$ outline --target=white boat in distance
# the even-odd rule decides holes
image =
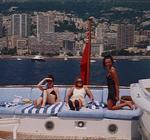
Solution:
[[[23,60],[21,58],[17,58],[18,62],[19,61]]]
[[[132,61],[139,61],[141,60],[137,58],[133,58],[133,59],[130,60]]]
[[[140,61],[140,58],[138,57],[134,57],[128,60],[135,61]]]
[[[91,63],[95,63],[97,61],[93,59],[90,60]]]
[[[68,59],[67,55],[66,57],[65,55],[64,60],[67,61]]]
[[[40,55],[38,55],[34,56],[31,60],[36,61],[45,61],[45,58],[44,57]]]

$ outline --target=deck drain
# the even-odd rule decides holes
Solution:
[[[76,121],[77,127],[81,128],[85,126],[85,122],[81,121],[78,121],[77,123]]]
[[[51,130],[54,128],[54,123],[51,121],[47,121],[45,125],[46,129]]]
[[[115,134],[118,130],[118,128],[116,124],[110,124],[108,127],[108,131],[113,134]]]

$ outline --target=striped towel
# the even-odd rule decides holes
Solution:
[[[62,108],[64,104],[63,102],[61,102],[51,105],[46,105],[44,108],[40,107],[42,108],[35,108],[33,104],[31,104],[23,109],[22,108],[22,113],[25,114],[39,114],[43,115],[41,114],[53,115],[57,115],[57,114]]]
[[[12,107],[18,105],[17,103],[10,102],[6,102],[2,101],[1,103],[0,101],[0,107],[7,107],[5,108]]]
[[[94,109],[93,110],[95,109],[99,109],[100,105],[98,101],[91,101],[93,102],[89,102],[86,107],[90,109]]]

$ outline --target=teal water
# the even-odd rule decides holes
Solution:
[[[24,59],[20,61],[19,61],[15,59],[1,59],[0,62],[0,85],[4,85],[6,84],[10,85],[15,84],[36,84],[49,73],[53,74],[55,78],[55,84],[73,84],[75,79],[80,73],[80,59],[67,59],[69,60],[65,61],[62,59],[53,59],[55,58],[47,60],[44,62],[34,62],[29,59]],[[128,86],[132,83],[137,82],[139,79],[150,78],[150,60],[131,61],[127,60],[117,60],[115,63],[115,67],[117,68],[120,82],[120,85],[127,86]],[[97,59],[95,63],[91,63],[91,71],[90,84],[95,85],[93,84],[100,85],[106,85],[105,72],[105,71],[102,66],[102,60],[98,59]]]

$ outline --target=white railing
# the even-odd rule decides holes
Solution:
[[[26,87],[35,88],[38,86],[36,85],[0,85],[0,88],[18,88],[22,87],[22,88]],[[107,88],[107,86],[105,85],[88,85],[89,88]],[[65,88],[71,87],[74,85],[55,85],[57,87],[59,87],[62,88],[60,87]],[[127,86],[120,86],[121,89],[128,89],[131,87]]]

